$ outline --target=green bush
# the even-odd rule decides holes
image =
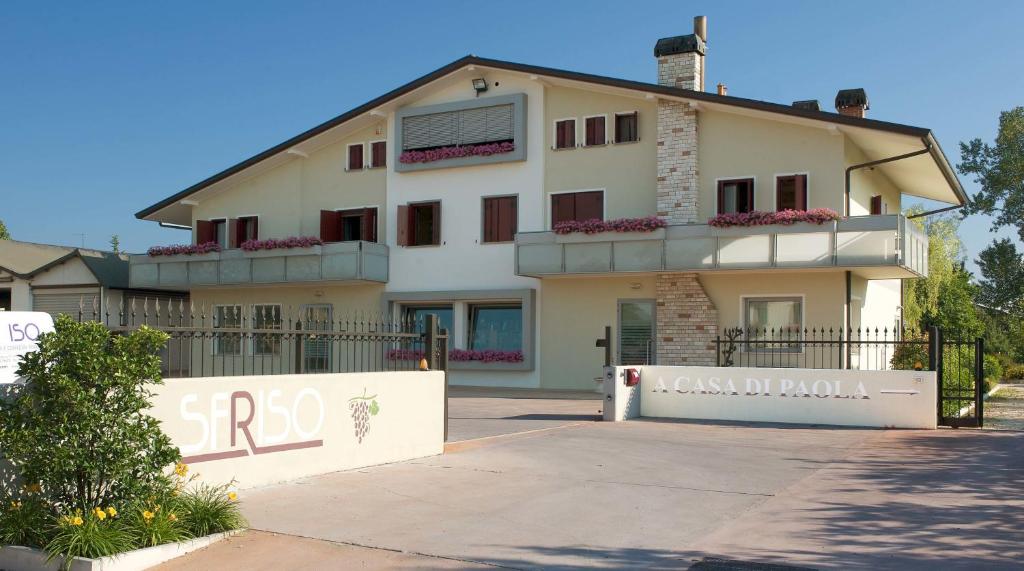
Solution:
[[[84,513],[78,509],[58,519],[56,534],[46,547],[49,562],[57,557],[64,557],[63,568],[69,570],[73,557],[98,558],[128,551],[134,548],[134,543],[122,520],[116,516],[116,510],[104,509],[98,507]]]
[[[985,375],[986,391],[990,390],[1002,380],[1004,375],[1004,371],[1003,366],[999,359],[994,355],[986,354],[984,357],[984,371]]]
[[[164,468],[180,459],[179,451],[162,431],[157,420],[147,414],[152,396],[149,385],[162,383],[158,351],[168,339],[165,333],[144,327],[126,336],[113,336],[107,328],[96,322],[78,323],[66,316],[59,316],[53,333],[40,335],[38,351],[24,355],[17,372],[27,380],[8,401],[0,401],[0,445],[15,474],[4,474],[4,481],[40,482],[42,498],[53,513],[85,512],[97,505],[126,505],[131,499],[149,496],[154,488],[167,485]],[[81,528],[71,532],[61,537],[81,536]]]
[[[6,495],[0,501],[0,544],[7,545],[17,545],[42,548],[48,543],[49,537],[48,531],[52,524],[50,511],[47,504],[31,491],[24,491],[16,496]]]
[[[244,528],[247,524],[239,509],[235,493],[230,491],[230,485],[215,486],[206,484],[200,484],[193,489],[184,493],[180,497],[179,507],[184,517],[185,524],[191,533],[197,536],[201,536]]]
[[[127,528],[135,547],[142,548],[186,540],[193,537],[186,528],[175,502],[157,503],[161,500],[154,499],[133,504],[125,518]]]
[[[900,370],[916,370],[927,369],[929,365],[928,350],[928,346],[925,337],[909,338],[905,341],[921,341],[919,342],[896,345],[890,363],[893,369]]]
[[[1005,368],[1004,374],[1004,378],[1008,380],[1019,380],[1024,379],[1024,364],[1015,364]]]

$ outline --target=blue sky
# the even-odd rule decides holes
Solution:
[[[653,82],[657,73],[652,48],[659,37],[691,32],[693,15],[709,16],[708,86],[726,82],[732,95],[779,102],[816,98],[829,106],[838,88],[865,87],[872,102],[870,117],[932,128],[953,162],[959,161],[958,141],[994,137],[999,112],[1024,103],[1024,44],[1017,41],[1024,3],[1012,2],[770,2],[513,2],[173,2],[31,2],[5,3],[0,23],[0,216],[16,239],[105,248],[111,234],[120,234],[122,247],[138,252],[153,244],[187,241],[187,234],[134,219],[134,212],[289,137],[466,54]],[[970,259],[992,239],[989,219],[971,216],[961,229]]]

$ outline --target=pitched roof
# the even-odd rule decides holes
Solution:
[[[950,186],[961,201],[966,203],[967,197],[948,160],[929,129],[879,120],[856,117],[782,104],[610,77],[467,55],[312,128],[197,183],[136,213],[136,218],[142,219],[199,191],[316,136],[460,69],[471,65],[608,86],[753,110],[917,137],[927,146]]]
[[[76,257],[80,258],[102,286],[123,289],[128,288],[128,263],[126,255],[111,252],[65,246],[42,244],[10,240],[0,240],[0,269],[22,279],[29,279],[36,275]]]

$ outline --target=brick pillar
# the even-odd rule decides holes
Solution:
[[[692,365],[715,366],[716,360],[714,341],[718,324],[718,313],[713,303],[707,295],[696,274],[692,273],[658,274],[656,284],[657,310],[657,360],[659,365]]]
[[[685,102],[658,100],[657,134],[657,214],[671,224],[691,224],[697,222],[697,212],[699,187],[698,182],[698,160],[697,151],[698,139],[696,111]]]

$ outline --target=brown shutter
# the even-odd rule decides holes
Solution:
[[[746,190],[747,201],[745,209],[743,212],[750,212],[754,210],[754,188],[752,179],[746,179],[744,182]]]
[[[372,167],[382,167],[386,166],[386,142],[374,142],[371,146],[371,155]]]
[[[340,241],[340,229],[341,215],[339,212],[327,210],[321,210],[320,225],[320,236],[322,241],[327,242],[335,242]]]
[[[576,214],[575,220],[582,221],[593,219],[603,219],[603,193],[599,191],[587,192],[576,193],[576,202],[575,206]]]
[[[882,195],[876,195],[871,197],[870,202],[870,215],[878,215],[882,214]]]
[[[483,227],[483,242],[493,242],[498,241],[497,234],[497,217],[495,213],[497,209],[497,201],[500,199],[490,198],[484,199]]]
[[[240,227],[243,220],[237,219],[228,219],[226,223],[227,224],[228,240],[228,248],[239,248]]]
[[[575,219],[575,195],[571,193],[564,193],[551,195],[551,223],[552,227],[561,222]]]
[[[800,210],[803,211],[807,209],[807,190],[806,185],[807,175],[795,175],[794,180],[795,185],[796,203],[796,210]]]
[[[202,244],[214,241],[215,239],[215,231],[213,223],[208,220],[197,220],[195,224],[196,228],[196,244]]]
[[[361,239],[368,242],[377,242],[377,208],[365,208],[363,211],[361,223]]]
[[[408,246],[410,243],[410,232],[411,226],[410,222],[411,210],[408,205],[399,205],[397,209],[396,221],[397,235],[397,244],[400,246]]]
[[[575,120],[564,121],[565,136],[566,142],[566,147],[576,147],[576,138],[575,140],[576,133],[575,124]]]
[[[504,197],[499,199],[497,211],[497,228],[496,237],[497,241],[513,241],[517,230],[517,197]]]
[[[566,146],[565,133],[563,127],[564,122],[558,122],[555,127],[556,133],[556,141],[555,148],[563,148]]]
[[[363,168],[363,145],[359,144],[355,144],[348,147],[348,166],[349,170],[358,170]]]
[[[433,234],[431,243],[434,245],[440,245],[441,241],[441,202],[436,202],[431,205],[432,209],[432,228]]]
[[[250,217],[248,223],[250,228],[249,233],[252,239],[257,240],[259,239],[258,222],[258,217]]]

